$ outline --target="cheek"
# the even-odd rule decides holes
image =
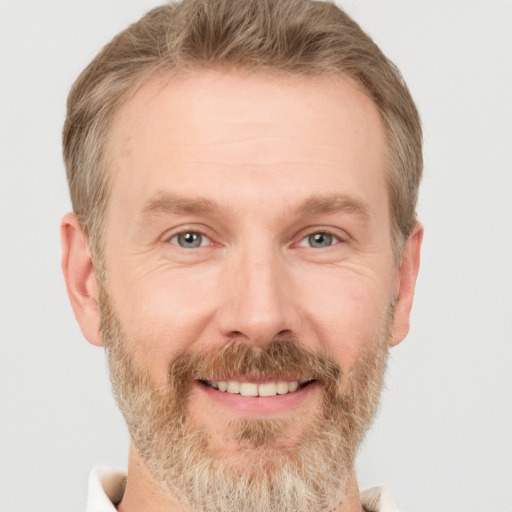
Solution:
[[[160,383],[165,381],[169,366],[175,358],[203,338],[214,309],[212,294],[205,289],[206,280],[199,276],[187,275],[186,279],[180,277],[179,273],[173,273],[172,276],[157,272],[147,273],[134,277],[134,273],[118,271],[118,275],[132,275],[131,279],[118,280],[119,286],[111,288],[115,297],[116,310],[126,335],[129,349],[142,364],[151,369],[151,375]]]
[[[337,278],[325,280],[326,285],[321,288],[310,288],[304,307],[304,316],[315,332],[315,336],[319,345],[346,371],[352,368],[358,359],[364,347],[373,343],[378,339],[381,332],[389,303],[389,291],[375,278],[369,276],[362,280],[360,276],[346,275]],[[303,297],[307,296],[304,290]]]

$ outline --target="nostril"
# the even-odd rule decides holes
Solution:
[[[243,333],[239,331],[232,331],[228,333],[227,336],[230,339],[234,339],[234,340],[245,337],[244,336]]]

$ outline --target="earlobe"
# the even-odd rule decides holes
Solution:
[[[69,213],[63,217],[61,224],[62,268],[70,301],[77,320],[86,339],[92,344],[98,346],[102,344],[99,331],[100,323],[100,318],[98,306],[98,289],[93,262],[87,244],[87,239],[75,214]]]
[[[417,221],[404,247],[402,254],[402,261],[398,273],[398,277],[396,298],[394,314],[394,320],[390,345],[394,346],[400,343],[407,336],[409,329],[409,318],[413,302],[416,282],[419,270],[421,246],[423,237],[423,227]]]

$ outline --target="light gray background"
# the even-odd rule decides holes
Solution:
[[[403,344],[393,350],[381,412],[361,452],[357,465],[361,487],[383,483],[391,489],[403,511],[512,512],[512,2],[508,0],[351,0],[343,4],[400,67],[423,114],[426,169],[419,212],[426,229],[422,263],[410,335]],[[128,441],[124,425],[111,398],[103,353],[84,342],[71,312],[60,271],[58,225],[69,206],[60,149],[60,137],[66,94],[73,80],[106,41],[156,3],[149,0],[0,0],[0,246],[1,262],[0,287],[0,511],[5,512],[70,512],[85,508],[87,472],[95,465],[125,466]]]

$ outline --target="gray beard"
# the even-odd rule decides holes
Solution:
[[[184,352],[171,364],[167,386],[157,389],[152,385],[148,371],[139,369],[126,349],[125,337],[104,288],[101,292],[102,336],[107,352],[114,395],[127,424],[132,441],[149,471],[172,500],[195,512],[325,512],[335,510],[343,504],[357,449],[376,411],[386,366],[389,336],[393,315],[391,305],[384,319],[379,337],[367,343],[354,368],[347,375],[328,357],[304,351],[297,340],[275,339],[257,355],[248,345],[232,344],[213,349],[206,354]],[[199,427],[191,422],[187,413],[190,384],[198,375],[206,379],[216,374],[228,375],[236,368],[246,374],[257,371],[268,376],[294,374],[314,375],[323,390],[323,403],[317,414],[307,419],[299,439],[291,444],[287,441],[287,432],[296,430],[297,421],[277,419],[244,419],[230,423],[226,433],[238,442],[237,460],[241,464],[234,464],[210,447],[209,434],[215,426]]]

